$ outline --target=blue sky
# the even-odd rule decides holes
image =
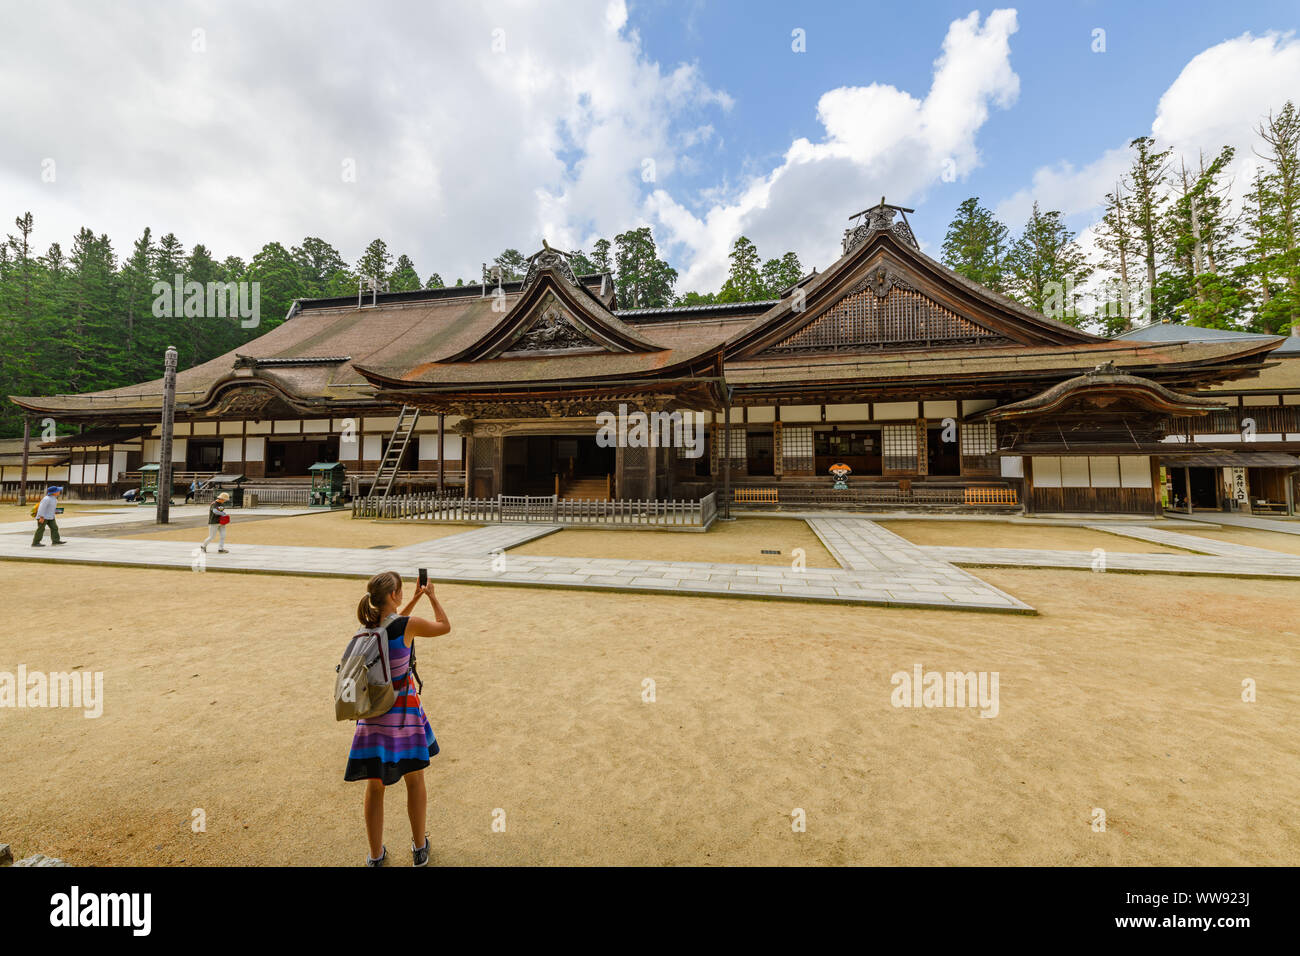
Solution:
[[[1041,2],[1009,4],[1018,11],[1019,28],[1011,41],[1011,64],[1020,78],[1019,99],[1009,110],[994,110],[977,138],[982,164],[964,181],[936,183],[912,220],[919,234],[937,244],[955,206],[967,196],[978,195],[990,206],[1027,185],[1037,168],[1065,161],[1084,166],[1106,147],[1149,133],[1159,98],[1193,57],[1210,47],[1248,32],[1258,35],[1300,29],[1300,5],[1295,2],[1200,3],[1143,1],[1118,3]],[[887,83],[919,96],[928,88],[939,43],[950,23],[978,8],[969,3],[910,2],[866,3],[714,2],[672,3],[661,0],[629,2],[629,26],[639,32],[648,55],[664,62],[698,62],[704,81],[732,95],[733,109],[713,119],[723,143],[712,156],[713,163],[689,179],[703,189],[724,175],[736,179],[753,166],[772,167],[795,136],[818,140],[822,134],[815,110],[818,97],[832,87]],[[791,29],[806,30],[807,53],[791,53]],[[1093,53],[1093,29],[1105,29],[1105,53]],[[1071,216],[1076,230],[1088,225],[1088,214]]]

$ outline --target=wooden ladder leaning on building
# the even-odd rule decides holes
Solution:
[[[414,428],[419,417],[419,409],[403,404],[367,497],[375,497],[377,492],[380,498],[386,498],[390,493],[404,454],[413,434]]]

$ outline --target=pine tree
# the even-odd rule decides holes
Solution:
[[[493,266],[500,268],[500,278],[502,282],[523,280],[526,268],[526,259],[517,249],[508,248],[493,260]]]
[[[359,277],[367,282],[371,279],[386,280],[391,271],[392,265],[392,257],[384,241],[377,238],[368,245],[357,265],[355,271]]]
[[[768,260],[764,265],[762,271],[762,288],[760,298],[777,299],[787,289],[799,282],[803,277],[803,270],[797,254],[791,251],[784,254],[781,258]]]
[[[346,262],[336,248],[321,238],[310,236],[303,239],[301,244],[292,248],[291,253],[301,272],[305,296],[309,298],[318,298],[327,296],[327,289],[336,273],[348,273],[348,268]]]
[[[1277,115],[1270,113],[1256,130],[1265,147],[1256,153],[1264,160],[1265,168],[1256,181],[1254,191],[1255,273],[1264,290],[1256,319],[1256,326],[1261,331],[1284,334],[1300,325],[1300,116],[1293,102],[1288,100]]]
[[[1160,221],[1164,205],[1167,200],[1167,181],[1171,149],[1156,150],[1153,138],[1142,136],[1131,141],[1130,145],[1137,153],[1124,183],[1129,192],[1127,218],[1136,230],[1140,254],[1146,268],[1146,286],[1151,292],[1153,320],[1166,321],[1172,313],[1169,297],[1158,283],[1159,264],[1157,254],[1160,243]]]
[[[1132,328],[1135,321],[1145,322],[1149,318],[1144,297],[1146,288],[1136,267],[1138,240],[1132,224],[1128,218],[1128,206],[1122,183],[1117,183],[1114,191],[1106,194],[1102,218],[1095,230],[1096,242],[1102,253],[1102,268],[1108,275],[1103,285],[1095,319],[1104,335],[1114,335]]]
[[[658,257],[651,230],[649,226],[627,231],[616,236],[617,296],[618,307],[625,309],[663,307],[673,303],[673,288],[678,272]]]
[[[1076,290],[1093,271],[1075,240],[1075,234],[1064,226],[1060,211],[1041,212],[1036,201],[1022,234],[1012,245],[1007,257],[1007,276],[1012,293],[1024,304],[1046,315],[1074,325],[1082,324],[1076,305],[1078,295]]]
[[[149,226],[145,228],[141,236],[133,245],[131,255],[123,264],[119,277],[123,332],[122,350],[125,374],[135,381],[145,379],[146,373],[145,356],[142,347],[142,335],[151,324],[147,321],[154,297],[152,292],[154,259],[156,254]]]
[[[614,267],[611,258],[611,244],[609,240],[603,238],[596,241],[593,246],[593,253],[591,259],[596,272],[601,273],[613,273]]]
[[[294,300],[305,297],[305,285],[299,265],[292,254],[276,241],[266,244],[251,260],[248,271],[249,280],[259,282],[260,314],[260,326],[252,332],[257,335],[263,334],[283,322]]]
[[[1006,267],[1008,228],[1000,222],[990,210],[979,205],[978,197],[970,197],[962,202],[948,228],[942,248],[942,262],[959,274],[995,292],[1004,292],[1006,287],[1004,274]]]
[[[729,273],[716,300],[720,302],[735,302],[750,301],[763,298],[765,294],[760,269],[760,261],[756,247],[748,238],[742,235],[735,240],[732,251],[729,255],[730,263]]]
[[[59,297],[65,318],[62,342],[64,358],[56,373],[60,392],[77,392],[100,389],[114,382],[118,357],[121,352],[121,341],[114,323],[114,294],[113,281],[117,264],[107,235],[95,236],[90,229],[83,227],[75,237],[69,257],[66,295]]]
[[[403,254],[399,256],[389,279],[389,291],[398,292],[415,291],[421,289],[421,283],[413,262],[407,255]]]
[[[1198,172],[1189,172],[1184,161],[1180,163],[1172,202],[1165,215],[1163,225],[1168,261],[1167,297],[1174,305],[1177,315],[1193,325],[1230,329],[1236,328],[1249,299],[1247,291],[1230,269],[1236,253],[1235,235],[1238,218],[1229,214],[1225,197],[1229,184],[1222,179],[1235,151],[1225,146],[1207,167],[1201,155]]]

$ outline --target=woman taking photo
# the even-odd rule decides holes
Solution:
[[[358,621],[366,628],[386,628],[395,701],[392,708],[382,715],[358,720],[345,772],[345,781],[366,780],[364,812],[369,848],[366,866],[379,867],[389,865],[383,834],[385,788],[401,779],[405,781],[415,867],[428,865],[429,847],[426,825],[427,798],[424,771],[439,748],[417,691],[418,673],[414,671],[413,638],[445,636],[450,630],[449,619],[434,595],[433,585],[417,586],[412,599],[402,608],[402,578],[394,571],[386,571],[371,577],[357,610]],[[422,595],[427,594],[436,620],[408,616]]]

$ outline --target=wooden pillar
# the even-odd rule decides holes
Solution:
[[[1151,480],[1151,487],[1153,491],[1153,502],[1152,509],[1153,517],[1161,517],[1163,513],[1162,500],[1164,488],[1160,478],[1160,467],[1158,458],[1152,456],[1149,460]]]
[[[778,478],[782,477],[784,464],[783,457],[782,422],[778,418],[773,424],[773,471],[774,477]]]
[[[1185,505],[1187,514],[1191,515],[1193,510],[1192,505],[1190,477],[1190,466],[1184,467],[1185,483]]]
[[[444,491],[445,471],[445,442],[444,438],[445,420],[445,415],[439,412],[438,419],[438,462],[437,485],[437,492],[440,497]]]
[[[159,482],[157,497],[156,523],[165,524],[169,522],[169,511],[173,469],[172,464],[172,453],[177,355],[176,347],[170,346],[166,349],[161,432]]]
[[[732,438],[730,415],[731,407],[729,394],[724,404],[721,453],[723,454],[723,499],[720,510],[723,519],[730,519],[731,491],[731,460]]]
[[[29,472],[29,454],[31,421],[30,416],[23,415],[23,449],[18,501],[18,506],[25,506],[27,502],[26,492]],[[48,478],[48,466],[46,470]]]

